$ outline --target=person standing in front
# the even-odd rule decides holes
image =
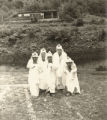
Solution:
[[[67,56],[67,55],[64,51],[61,45],[59,43],[56,47],[56,51],[53,56],[53,64],[55,72],[56,82],[56,88],[62,90],[65,88],[65,79],[64,70],[66,62]]]
[[[41,92],[43,92],[48,89],[47,80],[47,76],[46,78],[47,74],[47,64],[48,64],[47,60],[47,56],[46,49],[44,48],[42,48],[40,52],[40,54],[38,60],[39,71],[39,75],[40,77],[39,78],[40,82],[39,87]]]
[[[66,84],[67,92],[67,96],[72,95],[73,95],[74,91],[75,91],[75,93],[81,94],[80,93],[80,88],[77,74],[77,69],[76,65],[73,60],[70,60],[72,59],[68,57],[66,63],[66,67],[65,71],[66,75]],[[76,89],[76,91],[75,90]]]
[[[48,75],[47,73],[47,79],[48,89],[50,93],[50,96],[55,96],[55,77],[53,65],[53,57],[51,52],[49,51],[47,55],[48,64],[47,67],[47,71]]]
[[[40,96],[39,95],[39,73],[37,61],[38,59],[38,55],[35,51],[33,54],[32,52],[32,55],[29,61],[28,60],[27,68],[29,69],[28,82],[30,90],[31,96],[36,97]]]

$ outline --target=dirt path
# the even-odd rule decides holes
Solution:
[[[8,66],[0,66],[0,120],[106,120],[107,116],[106,112],[107,110],[107,102],[106,104],[107,98],[107,72],[99,72],[95,71],[95,68],[100,65],[106,64],[106,62],[104,61],[100,61],[96,62],[90,63],[79,66],[78,67],[78,75],[80,82],[81,90],[82,94],[80,95],[73,96],[69,97],[67,97],[61,92],[57,92],[55,97],[50,97],[49,95],[45,94],[41,95],[38,99],[32,99],[29,93],[27,81],[27,72],[28,71],[23,68],[14,67]]]
[[[20,88],[20,89],[16,87],[11,87],[13,88],[9,87],[4,87],[6,88],[0,88],[0,91],[3,93],[5,93],[1,96],[0,101],[0,120],[29,120],[29,116],[28,116],[26,103],[25,94],[23,88]]]
[[[27,74],[26,70],[22,68],[18,69],[17,67],[15,68],[8,66],[1,66],[0,69],[0,120],[36,120],[31,117],[34,115],[30,114],[30,109],[32,109],[32,107],[31,105],[29,109],[30,101],[30,95],[27,90],[28,89],[27,78]],[[29,100],[28,98],[29,96]]]

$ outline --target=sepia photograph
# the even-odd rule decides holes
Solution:
[[[107,1],[105,0],[0,0],[0,120],[107,120]]]

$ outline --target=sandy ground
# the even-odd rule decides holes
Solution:
[[[102,72],[104,71],[98,72],[94,69],[99,66],[107,63],[106,61],[99,61],[97,62],[93,62],[85,64],[79,65],[78,68],[78,75],[80,83],[81,89],[81,95],[77,95],[69,97],[66,97],[64,92],[57,92],[55,97],[50,97],[49,95],[45,94],[40,95],[40,97],[36,99],[33,99],[30,95],[27,84],[27,75],[28,71],[26,69],[17,67],[5,66],[0,66],[0,120],[106,120],[107,116],[107,72]]]

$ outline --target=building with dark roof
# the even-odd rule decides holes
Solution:
[[[32,22],[43,21],[54,21],[59,19],[59,14],[57,10],[43,10],[39,11],[24,11],[18,12],[16,15],[12,16],[18,20],[31,20]]]

